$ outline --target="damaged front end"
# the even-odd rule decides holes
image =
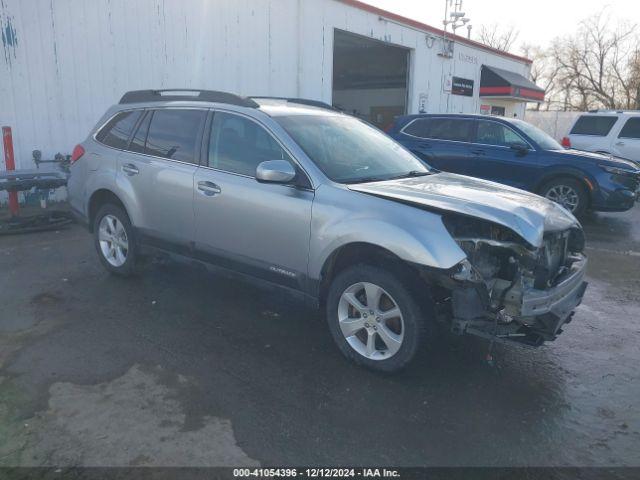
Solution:
[[[443,222],[454,239],[468,257],[445,274],[438,276],[438,284],[447,292],[446,299],[451,320],[451,330],[458,335],[471,334],[492,340],[534,346],[553,340],[562,332],[562,326],[570,322],[575,308],[581,303],[587,284],[584,280],[587,260],[583,253],[584,247],[584,234],[578,225],[562,230],[545,231],[541,246],[533,246],[508,228],[489,222],[459,215],[444,215]]]

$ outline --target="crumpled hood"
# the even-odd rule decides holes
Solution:
[[[455,174],[442,172],[427,176],[349,185],[351,190],[443,211],[455,212],[500,224],[512,230],[532,245],[539,248],[542,244],[544,232],[563,230],[576,226],[580,227],[579,223],[571,213],[557,204],[535,194],[493,182]]]

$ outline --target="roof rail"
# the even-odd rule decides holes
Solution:
[[[197,101],[222,103],[252,108],[259,108],[258,104],[249,98],[243,97],[227,92],[207,90],[185,89],[164,89],[162,90],[139,90],[126,92],[120,100],[119,104],[139,103],[169,101]]]
[[[250,99],[257,100],[280,100],[288,102],[286,103],[291,103],[321,108],[339,112],[343,111],[342,110],[327,103],[321,101],[309,99],[299,98],[280,97],[270,96],[251,96]]]
[[[633,114],[639,112],[640,110],[635,110],[613,109],[594,109],[592,110],[588,110],[588,113],[613,113],[626,114],[628,113]]]

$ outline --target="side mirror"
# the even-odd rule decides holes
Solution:
[[[515,150],[518,154],[522,156],[526,155],[529,151],[529,146],[523,143],[519,143],[515,142],[510,144],[510,149]]]
[[[256,169],[256,180],[265,183],[277,183],[282,184],[291,182],[296,176],[296,171],[292,164],[285,160],[272,160],[261,162]]]

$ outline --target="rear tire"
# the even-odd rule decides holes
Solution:
[[[428,340],[433,336],[432,326],[434,318],[431,302],[427,300],[418,302],[403,276],[375,267],[360,264],[346,269],[338,274],[333,280],[329,288],[326,312],[328,325],[333,338],[343,355],[355,363],[376,371],[388,373],[396,372],[406,367],[424,351]]]
[[[541,187],[540,191],[540,195],[561,205],[568,209],[576,217],[582,216],[587,211],[589,199],[587,190],[579,180],[568,177],[563,177],[548,182]]]
[[[125,211],[119,206],[112,204],[106,204],[100,208],[95,218],[93,227],[94,235],[94,243],[101,263],[109,272],[121,276],[129,276],[134,273],[137,259],[137,251],[133,228]]]

